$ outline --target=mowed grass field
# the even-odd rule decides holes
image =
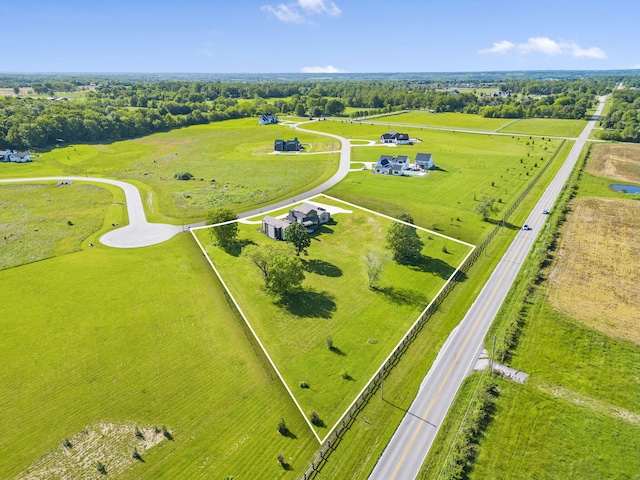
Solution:
[[[409,112],[385,116],[378,119],[372,119],[369,121],[382,123],[387,122],[430,126],[443,127],[494,132],[514,120],[513,119],[497,118],[488,118],[475,114],[469,114],[450,112],[436,113],[432,113],[425,111],[413,111]]]
[[[531,135],[552,136],[574,138],[578,137],[588,122],[584,120],[537,118],[528,118],[526,119],[520,119],[507,125],[498,131],[502,133],[507,133]]]
[[[547,250],[539,238],[533,258],[526,263],[490,334],[504,337],[507,321],[520,314],[524,304],[524,324],[515,349],[509,361],[512,366],[531,375],[524,386],[499,378],[500,391],[493,419],[481,438],[476,461],[471,465],[469,478],[529,479],[542,478],[636,478],[640,467],[638,448],[640,437],[640,385],[639,379],[640,347],[637,335],[640,299],[634,275],[624,272],[638,265],[636,201],[609,198],[606,185],[600,185],[599,193],[591,175],[582,174],[579,181],[578,197],[572,201],[566,222],[561,222],[558,249],[552,252],[551,264],[540,271],[540,264],[545,258]],[[447,454],[445,448],[429,456],[420,478],[438,478]],[[461,395],[442,429],[451,441],[455,429],[451,429],[463,414],[467,400]],[[579,244],[590,245],[592,249],[575,251]],[[590,156],[587,169],[598,172]],[[466,385],[467,399],[473,376]],[[557,213],[552,212],[551,220],[555,222]],[[594,305],[594,298],[603,305]]]
[[[412,214],[417,225],[438,230],[445,234],[473,244],[478,244],[495,224],[481,221],[473,209],[484,196],[494,197],[498,212],[491,217],[498,219],[561,145],[561,140],[549,140],[430,131],[416,133],[423,141],[410,146],[387,147],[383,146],[352,148],[352,162],[376,162],[381,155],[408,155],[412,161],[418,152],[432,153],[437,169],[430,171],[425,177],[396,177],[372,174],[370,170],[350,173],[343,181],[329,190],[328,194],[362,206],[394,216],[406,211]],[[343,127],[346,135],[356,138],[375,138],[385,131],[378,126],[323,122],[313,127],[334,133]],[[572,144],[566,140],[557,158],[564,159]]]
[[[385,267],[375,289],[369,288],[363,256],[369,251],[384,255],[389,253],[384,246],[386,232],[393,221],[323,197],[316,197],[317,202],[342,207],[353,212],[333,214],[334,222],[324,225],[313,239],[307,255],[301,257],[307,269],[302,291],[288,295],[282,300],[269,296],[263,289],[263,278],[257,268],[234,249],[229,253],[212,245],[210,230],[198,230],[197,235],[213,262],[306,414],[317,411],[327,427],[318,429],[319,436],[323,437],[344,412],[424,309],[471,250],[466,245],[418,230],[424,243],[423,260],[415,265],[403,266],[391,261]],[[261,225],[240,224],[239,242],[244,245],[274,242],[257,230]],[[330,351],[326,343],[327,336],[332,338],[335,349]],[[307,382],[311,388],[300,388],[300,382]],[[349,378],[343,378],[342,372],[347,372]]]
[[[0,221],[0,270],[29,263],[79,250],[83,241],[93,236],[103,228],[103,223],[110,222],[122,223],[126,218],[126,212],[123,204],[116,201],[119,197],[117,192],[112,192],[108,189],[88,184],[77,184],[56,187],[56,182],[35,183],[0,184],[0,210],[2,214]]]
[[[167,426],[174,441],[164,441],[144,454],[144,463],[137,462],[117,478],[300,478],[317,444],[288,395],[249,337],[241,319],[234,314],[200,250],[189,234],[182,234],[164,244],[140,249],[119,250],[98,246],[0,272],[0,286],[4,292],[0,326],[0,382],[3,394],[0,398],[0,470],[3,478],[18,478],[31,464],[49,461],[42,456],[59,448],[63,440],[100,424],[134,424],[142,427]],[[103,454],[87,459],[82,478],[102,478],[94,466],[99,459],[109,472],[115,460],[109,455],[116,447],[107,443]],[[278,434],[276,426],[283,417],[293,435],[287,438]],[[292,468],[287,472],[276,463],[278,452],[282,452]],[[51,456],[51,469],[65,466],[56,464]]]
[[[295,154],[271,155],[275,138],[293,139],[296,135],[307,148],[306,152],[320,152],[336,150],[339,144],[331,138],[297,131],[280,125],[258,126],[256,117],[188,127],[137,139],[105,144],[79,145],[57,148],[43,154],[32,163],[23,165],[2,165],[0,176],[6,178],[59,175],[100,176],[130,181],[140,188],[150,220],[175,223],[203,220],[207,210],[223,204],[240,212],[303,192],[329,178],[338,168],[339,154]],[[174,173],[189,172],[195,179],[188,181],[175,180]]]

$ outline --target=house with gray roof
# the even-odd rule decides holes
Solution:
[[[415,159],[414,163],[416,168],[419,168],[423,170],[433,169],[435,166],[432,154],[428,153],[417,153]]]
[[[408,156],[401,155],[396,157],[388,155],[382,155],[372,170],[372,173],[402,176],[407,169],[409,171],[410,165]]]
[[[300,223],[306,228],[308,233],[312,233],[321,225],[331,221],[330,213],[326,209],[305,202],[302,204],[291,209],[284,219],[278,219],[271,216],[265,216],[262,221],[262,227],[261,231],[270,238],[277,240],[284,240],[285,231],[292,223]]]

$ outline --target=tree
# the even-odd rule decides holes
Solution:
[[[303,264],[299,258],[295,256],[285,255],[277,255],[270,261],[267,275],[265,279],[265,287],[270,293],[281,296],[294,289],[300,286],[304,278]]]
[[[301,116],[299,117],[305,116],[305,108],[304,104],[300,103],[298,103],[295,108],[295,112],[296,116]]]
[[[408,264],[421,258],[421,251],[424,245],[417,232],[415,227],[412,227],[413,219],[409,213],[402,213],[397,218],[403,222],[394,222],[388,230],[386,238],[387,248],[392,250],[393,260],[401,264]]]
[[[306,250],[311,244],[311,240],[306,228],[300,223],[296,222],[289,225],[284,232],[284,240],[292,244],[296,250],[296,255],[299,256],[301,252],[307,253]]]
[[[238,233],[238,225],[235,221],[237,218],[236,214],[230,209],[226,207],[221,207],[208,212],[206,219],[206,223],[209,225],[223,224],[210,229],[213,239],[221,248],[226,249],[235,243]]]
[[[388,260],[386,256],[380,254],[375,252],[367,252],[365,255],[364,260],[370,288],[373,288],[379,277],[381,272]]]
[[[282,255],[293,255],[294,247],[290,244],[279,242],[270,242],[259,245],[247,245],[243,250],[242,255],[254,264],[260,271],[265,278],[268,276],[271,260],[277,256]]]
[[[340,100],[334,99],[329,99],[325,106],[325,111],[327,115],[336,115],[340,114],[345,110],[345,106]]]
[[[476,206],[473,210],[479,215],[480,215],[483,221],[487,221],[490,215],[498,212],[498,208],[495,204],[495,198],[491,197],[484,196]]]

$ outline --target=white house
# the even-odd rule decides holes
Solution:
[[[5,151],[0,151],[0,162],[4,162],[25,163],[33,161],[30,156],[30,152],[18,152],[15,150],[11,151],[10,149]]]
[[[420,168],[424,170],[432,169],[435,167],[433,158],[432,154],[428,153],[417,153],[415,159],[415,167]]]
[[[411,144],[411,142],[408,134],[400,133],[392,130],[388,133],[383,134],[380,138],[381,143],[386,144]]]
[[[402,155],[395,157],[387,155],[382,155],[372,170],[372,173],[392,175],[400,176],[404,175],[404,171],[410,169],[409,157]]]

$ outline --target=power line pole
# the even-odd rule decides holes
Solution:
[[[490,373],[493,374],[494,366],[494,356],[496,343],[496,339],[497,339],[496,335],[493,335],[493,346],[491,351],[490,362]]]

